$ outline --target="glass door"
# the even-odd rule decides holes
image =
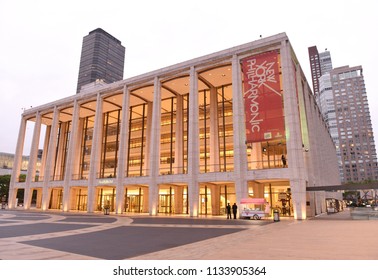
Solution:
[[[169,194],[160,194],[159,197],[159,213],[164,213],[169,214],[167,213],[172,213],[172,209],[173,201],[172,196]]]

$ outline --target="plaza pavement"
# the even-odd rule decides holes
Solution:
[[[86,214],[0,210],[0,259],[11,260],[41,260],[45,259],[56,260],[126,259],[145,260],[248,260],[378,260],[378,246],[377,242],[378,220],[352,220],[349,211],[329,215],[325,214],[317,217],[297,222],[291,218],[281,218],[281,222],[274,222],[270,219],[257,221],[247,220],[227,220],[223,217],[199,218],[191,218],[179,216],[164,216],[152,217],[144,215],[127,216],[123,215],[114,215]]]
[[[296,221],[292,219],[281,219],[281,221],[264,226],[219,237],[214,239],[206,240],[193,244],[140,256],[134,259],[173,259],[228,260],[342,260],[378,260],[378,244],[377,240],[378,230],[378,220],[352,220],[349,211],[350,210],[330,215],[325,214],[314,218],[302,221]]]

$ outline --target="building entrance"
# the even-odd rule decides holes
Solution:
[[[114,186],[113,188],[108,187],[110,188],[101,188],[98,190],[97,209],[99,211],[101,211],[107,208],[112,212],[115,208],[115,190]]]
[[[125,212],[131,212],[140,213],[142,208],[142,200],[143,196],[139,195],[140,194],[136,195],[131,194],[126,197],[125,208]]]
[[[124,211],[126,212],[130,212],[139,213],[143,212],[143,207],[144,207],[143,203],[144,197],[144,193],[143,188],[139,187],[139,188],[132,187],[130,188],[126,188],[125,192],[125,196]]]
[[[174,212],[172,207],[174,203],[174,196],[171,194],[160,194],[159,197],[159,213],[163,213],[170,214]]]
[[[62,209],[63,203],[63,189],[61,188],[53,188],[51,191],[49,205],[49,209]]]
[[[206,186],[200,188],[200,195],[199,200],[200,204],[199,213],[201,215],[205,215],[212,214],[212,200],[210,187]]]
[[[87,189],[79,188],[77,189],[73,189],[73,195],[75,198],[75,202],[72,206],[72,210],[85,211],[87,211]]]

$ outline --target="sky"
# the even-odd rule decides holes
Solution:
[[[302,68],[312,89],[308,52],[308,47],[316,45],[319,52],[326,50],[331,52],[333,67],[362,65],[375,138],[378,142],[378,66],[378,37],[376,31],[378,24],[378,1],[364,0],[357,1],[345,0],[320,1],[286,0],[255,1],[251,0],[215,1],[211,0],[140,0],[136,1],[118,0],[64,0],[0,0],[0,152],[15,153],[22,111],[76,94],[76,90],[82,42],[84,36],[96,28],[103,29],[121,41],[126,50],[124,78],[128,78],[198,57],[246,43],[283,32],[287,34]],[[32,127],[28,126],[24,154],[28,155],[28,146],[32,133]]]

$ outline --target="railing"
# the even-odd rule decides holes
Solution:
[[[51,176],[50,181],[63,181],[64,179],[64,175],[54,175],[56,176]]]
[[[159,174],[162,175],[168,175],[183,174],[187,174],[187,168],[185,167],[171,167],[173,168],[168,167],[166,168],[160,168],[159,170]]]
[[[225,163],[221,163],[219,164],[215,164],[211,165],[211,164],[204,165],[200,165],[200,169],[199,171],[200,173],[204,173],[223,172],[233,172],[234,170],[234,163],[224,164]]]
[[[134,169],[136,170],[131,170],[125,171],[125,177],[145,177],[149,175],[149,169]]]
[[[98,179],[111,178],[116,178],[115,174],[111,173],[112,174],[105,173],[107,174],[104,174],[100,172],[96,174],[96,178]]]
[[[267,169],[283,168],[287,168],[288,167],[288,163],[286,162],[285,166],[282,162],[275,160],[277,161],[271,160],[273,161],[249,161],[248,164],[248,170]]]
[[[88,179],[87,175],[77,174],[72,174],[72,180],[88,180]]]
[[[24,177],[18,177],[16,181],[19,182],[26,182],[26,176]]]
[[[35,176],[34,182],[43,182],[44,181],[44,177],[42,176]]]

